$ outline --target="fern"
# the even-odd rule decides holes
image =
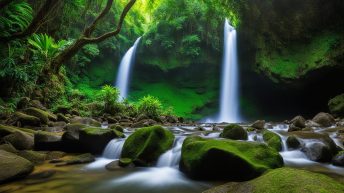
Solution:
[[[47,60],[53,57],[59,50],[59,46],[62,47],[62,45],[67,42],[61,41],[57,44],[54,39],[50,36],[46,34],[34,34],[29,38],[28,39],[28,43],[32,46],[31,50],[35,53],[37,53],[43,56]]]

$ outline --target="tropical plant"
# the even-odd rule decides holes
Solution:
[[[104,111],[105,113],[114,114],[119,113],[123,111],[123,106],[122,104],[118,102],[120,92],[118,88],[108,85],[106,85],[102,87],[102,88],[99,95],[99,99],[104,102]]]
[[[144,114],[151,118],[156,118],[161,114],[162,110],[162,105],[159,99],[153,96],[149,95],[145,96],[138,101],[138,111],[140,114]]]
[[[31,21],[33,17],[33,12],[31,7],[27,2],[23,1],[14,1],[1,10],[0,19],[0,35],[1,37],[5,37],[10,35],[15,32],[22,31],[27,28]]]
[[[42,56],[47,60],[55,56],[56,53],[61,50],[60,48],[64,47],[67,43],[68,45],[68,41],[64,40],[62,40],[56,43],[55,42],[54,38],[46,34],[34,34],[29,38],[28,39],[28,43],[32,46],[31,50],[35,53],[37,53]]]

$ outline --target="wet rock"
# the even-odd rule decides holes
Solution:
[[[6,182],[12,180],[24,177],[31,173],[33,171],[34,165],[29,161],[23,158],[12,153],[1,150],[0,151],[0,166],[1,170],[0,175],[0,183]]]
[[[223,131],[220,135],[220,137],[229,139],[238,140],[247,140],[248,138],[247,132],[246,132],[244,128],[239,125],[235,124],[231,124],[227,126],[226,126]]]
[[[133,167],[134,166],[133,163],[132,159],[128,158],[121,158],[119,161],[118,165],[122,167]]]
[[[301,149],[306,155],[310,160],[320,162],[327,162],[331,161],[333,155],[329,147],[323,143],[319,142],[315,142],[313,143],[307,144]]]
[[[10,144],[1,144],[0,146],[0,150],[2,150],[12,153],[16,154],[18,151],[19,150],[17,150]]]
[[[335,124],[335,120],[333,116],[327,113],[321,112],[322,113],[318,113],[312,120],[316,123],[317,123],[321,126],[326,127],[333,126],[331,125]]]
[[[111,124],[110,129],[116,130],[120,132],[123,132],[124,130],[122,126],[115,124],[117,125],[112,125]]]
[[[80,117],[78,116],[73,118],[70,121],[71,124],[80,124],[96,127],[100,127],[101,125],[102,124],[98,121],[94,119],[90,118]]]
[[[292,135],[293,136],[289,136],[286,141],[288,148],[292,149],[296,149],[300,147],[301,145],[300,141],[298,140],[296,136]]]
[[[289,122],[292,124],[296,127],[301,128],[301,129],[306,127],[306,120],[301,116],[299,115],[295,117]]]
[[[131,127],[135,128],[146,127],[156,125],[157,123],[155,120],[151,119],[145,119],[143,120],[142,120],[138,122],[132,124]],[[121,125],[124,125],[122,122]]]
[[[150,127],[146,127],[138,129],[132,134],[127,138],[123,146],[122,155],[121,153],[121,158],[128,158],[132,159],[135,165],[146,166],[152,165],[159,157],[162,154],[171,148],[173,144],[174,140],[174,136],[172,132],[160,126],[154,126]]]
[[[299,131],[303,130],[302,129],[301,127],[298,127],[293,124],[289,125],[289,127],[288,132]]]
[[[181,170],[191,177],[196,179],[215,180],[248,180],[257,177],[265,171],[269,169],[281,167],[283,166],[283,160],[279,153],[273,149],[262,143],[251,142],[230,140],[226,139],[222,140],[210,139],[206,139],[196,136],[186,138],[183,144],[180,165]]]
[[[85,153],[87,154],[82,154],[77,156],[73,156],[66,159],[63,159],[61,163],[56,164],[56,166],[62,166],[71,165],[80,164],[89,163],[95,161],[95,157],[91,154],[89,153]]]
[[[28,115],[20,112],[16,112],[12,118],[14,122],[20,123],[18,124],[23,127],[26,126],[40,126],[40,119],[34,116]]]
[[[34,138],[30,135],[29,135],[22,132],[18,132],[18,131],[4,137],[3,140],[4,141],[7,143],[10,143],[14,147],[19,150],[24,150],[33,149],[34,145]]]
[[[36,150],[49,150],[47,151],[56,150],[60,150],[61,148],[61,136],[51,132],[39,131],[35,133],[34,138],[34,145]]]
[[[47,152],[46,156],[46,160],[50,160],[57,159],[64,157],[66,154],[65,152],[59,151],[51,151]]]
[[[118,123],[118,120],[113,117],[107,117],[106,119],[110,125],[111,124]]]
[[[57,116],[57,121],[62,121],[66,123],[69,123],[69,119],[67,117],[60,113],[58,113]]]
[[[340,166],[344,166],[344,151],[339,152],[336,156],[333,157],[332,161],[333,165]]]
[[[278,151],[281,151],[282,149],[282,140],[280,136],[275,133],[272,132],[268,130],[264,130],[263,133],[263,138],[264,140],[268,145],[269,146],[273,148]]]
[[[113,171],[118,170],[123,168],[119,166],[119,160],[116,160],[111,162],[107,164],[106,164],[105,168],[110,171]]]
[[[30,161],[35,164],[40,164],[44,162],[46,157],[46,154],[34,151],[28,150],[24,150],[17,153],[18,156],[19,154],[19,156],[24,158]]]
[[[30,102],[30,98],[27,97],[23,97],[18,101],[17,105],[17,109],[23,109],[29,107]]]
[[[90,128],[85,128],[79,131],[79,139],[82,145],[88,153],[89,152],[95,154],[101,154],[106,146],[112,139],[117,138],[122,138],[124,137],[123,133],[120,132],[116,130],[109,129],[105,129],[93,127],[88,127]]]
[[[168,123],[178,123],[178,118],[174,116],[166,116],[165,118]]]
[[[339,95],[335,97],[328,102],[328,105],[330,112],[338,116],[344,116],[344,94],[340,94],[342,95]]]
[[[310,128],[315,127],[320,127],[320,124],[317,123],[311,120],[307,120],[305,124],[306,126],[306,127]]]
[[[252,127],[259,130],[263,130],[265,126],[265,120],[258,120],[254,122],[251,126]]]
[[[40,109],[32,107],[25,109],[25,113],[32,116],[39,118],[42,124],[48,124],[48,122],[49,120],[54,121],[58,120],[57,119],[57,117],[51,113],[50,113],[46,111],[44,111]]]
[[[79,134],[82,129],[87,127],[86,125],[78,123],[74,123],[76,124],[69,124],[63,129],[67,132],[63,133],[62,138],[63,150],[67,152],[84,152],[84,148],[79,139]]]

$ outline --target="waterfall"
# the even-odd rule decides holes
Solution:
[[[103,154],[102,156],[109,159],[120,159],[121,154],[122,150],[125,140],[126,139],[113,139],[108,143],[103,152]]]
[[[130,72],[135,59],[135,55],[138,44],[141,38],[140,36],[135,42],[133,46],[128,50],[124,56],[121,61],[117,75],[116,85],[115,85],[120,91],[120,100],[122,100],[128,96],[128,90],[130,78]]]
[[[178,167],[181,156],[181,150],[183,142],[185,138],[185,136],[177,136],[174,143],[173,148],[169,150],[160,156],[157,163],[157,167]]]
[[[238,76],[238,72],[237,49],[237,43],[236,30],[229,23],[226,18],[224,29],[224,50],[222,68],[221,92],[220,101],[220,111],[219,116],[217,122],[229,122],[236,123],[241,121],[239,113],[239,102],[238,83],[239,85]]]

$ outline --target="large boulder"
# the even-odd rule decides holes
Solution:
[[[25,113],[32,116],[39,118],[42,124],[48,124],[48,122],[49,120],[54,121],[58,120],[57,119],[56,115],[53,114],[47,111],[42,110],[37,108],[31,107],[26,109],[25,108]]]
[[[55,133],[42,131],[39,131],[35,133],[34,138],[35,149],[38,150],[46,150],[50,151],[55,150],[60,150],[61,148],[61,136]]]
[[[269,169],[281,167],[283,166],[283,159],[277,151],[262,143],[229,140],[206,139],[196,136],[186,138],[183,144],[180,165],[181,170],[192,178],[212,180],[219,179],[240,180],[248,180],[257,177]]]
[[[272,170],[265,174],[257,178],[247,182],[231,182],[208,190],[202,193],[269,193],[301,193],[305,192],[310,193],[340,193],[344,192],[344,184],[335,180],[332,178],[325,175],[308,171],[298,169],[286,168],[280,168],[278,169]]]
[[[6,182],[15,179],[19,178],[24,177],[29,174],[33,171],[34,165],[29,161],[23,158],[12,153],[1,150],[0,151],[0,166],[1,170],[0,175],[0,183]]]
[[[33,149],[34,145],[34,140],[33,136],[26,134],[22,132],[17,131],[13,133],[4,137],[3,140],[4,141],[11,144],[14,147],[19,150],[24,150]]]
[[[171,148],[173,144],[174,140],[174,136],[172,132],[160,126],[154,126],[148,127],[141,128],[137,130],[131,135],[127,139],[124,144],[122,151],[121,158],[131,158],[136,165],[140,165],[145,166],[152,165],[159,157],[162,154]]]
[[[306,127],[306,120],[301,116],[299,115],[295,117],[290,121],[291,123],[292,124],[297,127],[301,128],[301,129]]]
[[[17,112],[13,115],[13,119],[18,123],[19,121],[19,125],[22,126],[40,126],[40,119],[34,116],[28,115],[24,113],[18,112]]]
[[[259,130],[263,130],[265,126],[265,120],[258,120],[254,122],[251,126],[252,127]]]
[[[239,125],[235,124],[231,124],[227,126],[226,126],[223,131],[220,135],[220,137],[229,139],[238,140],[246,140],[248,139],[248,135],[244,128]]]
[[[331,161],[332,157],[337,154],[338,150],[337,146],[333,140],[327,135],[329,134],[323,134],[315,132],[299,131],[295,131],[297,132],[291,132],[292,135],[296,136],[301,139],[311,140],[314,142],[309,142],[304,144],[301,149],[301,151],[305,152],[308,158],[314,161],[327,162]]]
[[[62,136],[62,143],[64,147],[63,149],[68,152],[83,152],[81,142],[80,144],[79,138],[79,134],[82,129],[87,127],[87,126],[83,124],[76,123],[74,124],[69,124],[65,126],[64,130],[66,131]]]
[[[296,149],[300,147],[301,146],[301,142],[298,140],[296,136],[292,135],[290,137],[289,135],[286,141],[286,143],[288,147],[288,149]]]
[[[120,132],[116,130],[110,129],[106,129],[94,127],[89,127],[81,130],[80,130],[79,134],[79,138],[80,142],[85,150],[88,152],[95,154],[101,154],[106,146],[111,140],[115,138],[124,137],[123,133]]]
[[[319,113],[311,120],[323,127],[329,127],[335,124],[335,120],[333,116],[327,113],[321,112]]]
[[[333,157],[332,161],[333,165],[340,166],[344,166],[344,151],[339,152],[336,156]]]
[[[339,95],[335,97],[328,102],[328,105],[330,112],[338,116],[344,116],[344,94],[340,94],[342,95]]]
[[[46,154],[35,151],[29,150],[24,150],[19,152],[16,154],[30,161],[35,164],[40,164],[44,162],[46,158]]]
[[[72,117],[74,118],[70,119],[70,123],[73,124],[81,124],[90,126],[95,127],[100,127],[101,125],[101,123],[94,119],[93,118],[83,117],[75,116],[77,117]]]
[[[282,149],[282,140],[280,136],[275,133],[268,130],[264,130],[262,134],[263,134],[263,139],[268,145],[269,146],[273,148],[278,151],[281,151]]]

